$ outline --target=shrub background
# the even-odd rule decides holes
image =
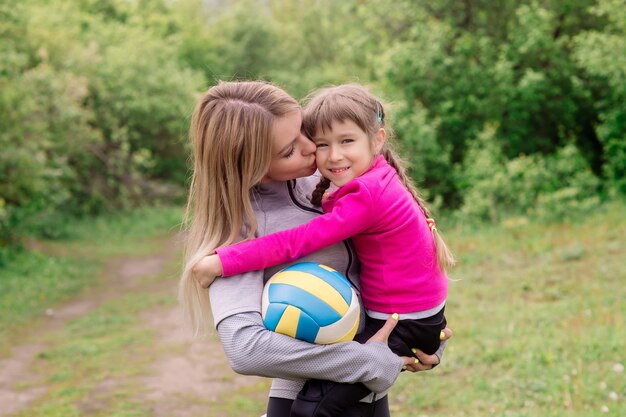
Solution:
[[[403,153],[411,164],[411,173],[436,208],[456,213],[451,219],[500,221],[511,216],[530,216],[551,220],[589,212],[608,198],[618,198],[626,193],[626,5],[623,0],[469,1],[350,0],[242,1],[158,0],[26,0],[19,2],[0,0],[0,241],[4,252],[29,234],[59,238],[68,219],[115,211],[154,201],[175,201],[183,196],[187,172],[186,131],[196,95],[220,80],[260,78],[275,82],[299,98],[322,85],[356,81],[369,85],[376,93],[388,99],[389,112]]]

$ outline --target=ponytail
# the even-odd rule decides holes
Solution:
[[[396,171],[401,182],[410,193],[418,204],[420,208],[429,222],[429,226],[433,234],[436,251],[437,259],[440,268],[445,274],[456,262],[454,256],[446,244],[443,238],[437,229],[425,201],[411,179],[406,172],[405,165],[399,156],[385,144],[381,152],[385,159]]]

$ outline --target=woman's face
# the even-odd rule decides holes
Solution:
[[[272,159],[269,170],[262,182],[277,181],[284,181],[311,175],[316,171],[315,153],[316,147],[314,143],[310,140],[301,132],[302,118],[301,111],[296,111],[288,114],[276,120],[274,124],[273,133]]]

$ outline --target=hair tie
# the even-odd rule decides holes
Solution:
[[[378,123],[382,123],[383,117],[382,112],[382,108],[379,102],[377,101],[374,102],[376,103],[377,119]]]
[[[435,220],[432,218],[427,218],[426,221],[428,226],[434,234],[435,231],[437,231]]]

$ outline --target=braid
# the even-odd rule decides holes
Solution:
[[[311,203],[316,206],[320,206],[325,192],[330,186],[330,180],[324,177],[322,177],[312,194],[311,199]]]
[[[413,197],[424,214],[427,219],[431,219],[431,213],[427,206],[425,201],[421,194],[411,179],[406,172],[405,166],[401,158],[391,149],[386,144],[381,151],[385,159],[396,171],[401,182]],[[448,268],[452,267],[456,262],[455,258],[436,228],[432,228],[436,249],[438,263],[443,272],[447,272]]]
[[[382,149],[382,153],[385,159],[396,171],[401,182],[414,198],[427,218],[431,217],[430,211],[427,207],[425,201],[411,179],[406,172],[405,165],[399,155],[387,146]]]

